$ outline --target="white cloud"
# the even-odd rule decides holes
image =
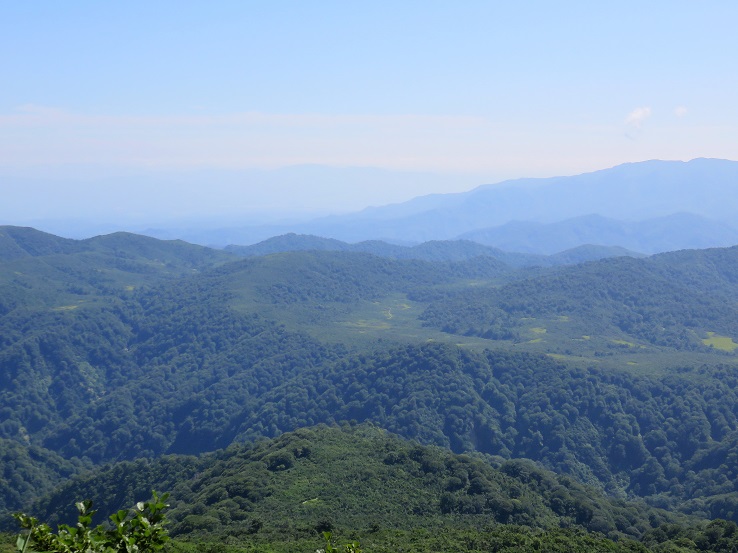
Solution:
[[[675,108],[674,113],[676,116],[680,118],[685,116],[686,115],[688,111],[686,107],[684,106],[679,106]]]
[[[634,127],[640,129],[643,122],[651,116],[652,112],[651,107],[638,107],[629,113],[625,120],[626,124]]]

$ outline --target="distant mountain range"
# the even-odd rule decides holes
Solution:
[[[366,241],[351,244],[334,239],[310,235],[289,234],[276,236],[256,244],[247,246],[238,246],[232,245],[225,248],[228,252],[245,257],[251,257],[285,252],[312,251],[361,252],[393,259],[415,259],[427,261],[462,261],[482,256],[493,258],[513,267],[544,267],[573,264],[613,257],[642,257],[644,255],[618,246],[598,246],[587,244],[574,247],[549,255],[506,251],[470,240],[455,240],[431,241],[413,246],[404,246],[377,240]]]
[[[498,227],[476,230],[462,234],[460,238],[495,247],[508,251],[549,255],[586,244],[596,244],[603,247],[619,247],[648,254],[685,249],[699,249],[713,247],[727,247],[738,244],[738,230],[729,224],[688,213],[680,213],[642,221],[630,222],[611,219],[598,215],[589,215],[549,224],[514,221]]]
[[[577,176],[514,180],[481,186],[465,193],[427,195],[403,203],[367,209],[353,214],[326,217],[305,223],[278,225],[257,225],[201,231],[151,231],[152,235],[163,238],[179,237],[196,243],[220,246],[253,244],[274,236],[291,233],[316,235],[351,243],[372,240],[382,240],[398,244],[411,245],[434,240],[466,239],[505,250],[541,254],[549,254],[584,245],[617,246],[647,254],[687,248],[724,247],[738,243],[738,162],[714,159],[696,159],[688,162],[656,160],[629,164]]]

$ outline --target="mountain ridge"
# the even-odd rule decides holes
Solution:
[[[580,175],[510,180],[494,184],[485,184],[464,192],[419,196],[406,202],[368,208],[349,214],[327,216],[309,221],[286,224],[252,225],[214,229],[180,229],[180,237],[192,242],[223,247],[228,244],[251,245],[273,236],[291,233],[316,235],[351,243],[374,240],[410,245],[433,240],[456,239],[467,233],[499,226],[515,220],[531,223],[553,223],[593,214],[616,220],[642,221],[686,212],[728,226],[738,218],[738,161],[699,158],[688,162],[653,160],[625,164]],[[715,240],[703,243],[704,247],[727,246],[718,234]],[[678,249],[697,246],[688,242],[674,245]],[[161,231],[154,236],[172,237],[173,231]],[[649,254],[658,248],[648,248]]]
[[[708,218],[727,219],[738,215],[738,201],[725,201],[736,198],[736,184],[738,180],[738,162],[728,160],[696,159],[688,162],[655,160],[621,165],[615,167],[568,177],[553,177],[541,179],[522,179],[480,186],[468,192],[445,195],[435,207],[402,217],[384,218],[382,208],[373,211],[373,227],[361,226],[356,219],[352,228],[347,219],[319,220],[304,227],[316,229],[318,234],[347,239],[353,241],[380,236],[386,239],[399,238],[420,241],[453,237],[480,227],[488,227],[514,220],[553,222],[594,213],[607,217],[627,219],[645,219],[670,215],[677,212],[691,212]],[[422,197],[405,203],[406,207],[422,201]],[[386,209],[398,211],[396,205]]]
[[[542,223],[515,221],[500,226],[463,233],[457,238],[470,240],[509,251],[550,255],[584,244],[595,244],[605,247],[620,247],[628,250],[651,254],[687,249],[702,249],[712,247],[728,247],[738,244],[738,230],[729,225],[690,213],[677,213],[647,220],[633,221],[616,220],[595,214],[585,215],[553,223]]]
[[[351,244],[336,239],[291,233],[277,236],[250,246],[229,245],[224,249],[228,252],[245,257],[250,257],[275,253],[295,251],[318,251],[361,252],[394,259],[416,259],[428,261],[459,261],[481,256],[494,258],[513,267],[550,266],[590,261],[615,256],[643,257],[643,254],[615,246],[602,246],[591,244],[584,244],[568,248],[551,255],[507,251],[475,241],[466,239],[429,241],[412,246],[404,246],[376,240],[365,241]]]

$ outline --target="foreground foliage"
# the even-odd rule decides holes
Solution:
[[[426,553],[433,552],[456,553],[510,553],[533,552],[568,553],[734,553],[738,547],[738,533],[734,524],[723,521],[716,521],[707,525],[692,527],[679,527],[667,526],[656,531],[641,542],[625,539],[613,541],[600,535],[571,529],[538,530],[517,526],[506,525],[476,530],[429,530],[425,529],[407,530],[381,530],[361,537],[361,550],[365,553]],[[254,537],[223,540],[196,540],[174,539],[168,542],[164,548],[167,553],[291,553],[312,553],[321,549],[328,551],[323,537],[316,535],[299,539],[266,541]],[[332,535],[332,543],[346,544],[332,548],[346,552],[355,546],[355,535]],[[9,535],[0,535],[0,553],[15,553],[14,538]]]
[[[108,526],[92,526],[93,515],[92,502],[88,500],[76,503],[79,517],[75,526],[60,525],[57,534],[45,523],[40,523],[37,519],[24,514],[14,515],[21,526],[27,530],[27,534],[18,537],[16,546],[19,552],[24,553],[37,550],[46,553],[122,553],[153,552],[161,550],[169,539],[168,533],[164,527],[166,520],[163,512],[167,507],[168,494],[158,495],[155,491],[151,500],[146,502],[139,502],[132,510],[121,510],[108,517],[112,523]]]

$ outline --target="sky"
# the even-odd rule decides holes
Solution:
[[[570,175],[648,159],[738,158],[738,32],[738,3],[731,0],[619,2],[551,1],[506,2],[390,1],[138,1],[117,2],[36,0],[0,4],[0,224],[19,224],[49,219],[155,222],[180,218],[287,216],[348,211],[402,201],[427,193],[456,192],[512,178]]]

